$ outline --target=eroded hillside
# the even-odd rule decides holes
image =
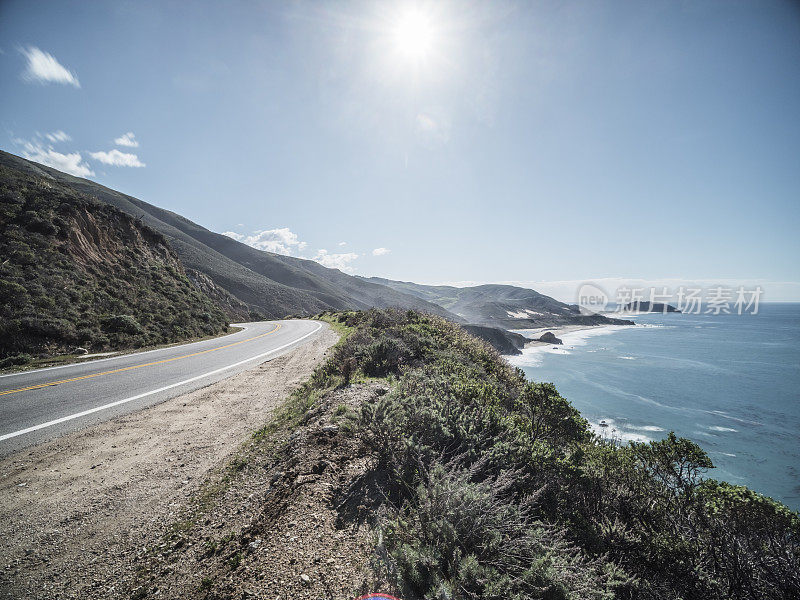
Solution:
[[[99,203],[51,179],[0,167],[0,317],[0,356],[7,364],[24,363],[30,355],[68,352],[78,346],[93,350],[134,347],[171,342],[223,332],[227,327],[227,317],[219,306],[190,281],[181,263],[162,235],[114,207]]]

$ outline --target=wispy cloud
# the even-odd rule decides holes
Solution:
[[[107,151],[90,152],[89,154],[93,159],[105,164],[114,166],[135,167],[146,167],[145,163],[141,162],[136,154],[128,153],[124,153],[114,148],[113,150]]]
[[[27,65],[25,70],[22,75],[23,79],[30,82],[49,83],[56,83],[75,86],[73,87],[80,88],[80,84],[76,75],[61,64],[58,61],[55,57],[48,53],[43,51],[37,47],[31,46],[20,50],[27,59]]]
[[[302,253],[309,245],[305,242],[300,240],[297,234],[292,231],[288,227],[256,231],[249,235],[227,230],[223,234],[257,249],[284,255],[313,260],[329,268],[335,268],[347,273],[351,273],[355,270],[350,263],[358,258],[358,254],[352,252],[344,253],[331,253],[326,249],[320,249],[312,256]],[[343,242],[337,245],[341,246],[346,243]]]
[[[298,236],[288,228],[276,228],[278,229],[263,230],[257,231],[250,235],[245,235],[230,231],[222,233],[257,249],[275,253],[293,256],[307,247],[307,243],[299,240]]]
[[[20,140],[15,140],[23,145],[23,150],[22,154],[25,158],[54,168],[72,175],[80,177],[87,177],[95,175],[89,166],[84,162],[80,152],[68,153],[61,153],[56,151],[50,146],[46,147],[35,141],[32,142]]]
[[[347,273],[351,273],[355,270],[349,263],[357,259],[359,255],[355,253],[330,253],[325,249],[320,249],[312,259],[326,267],[338,269]]]
[[[342,241],[338,243],[338,246],[343,246],[347,245],[347,242],[343,241]]]
[[[55,143],[62,142],[71,141],[72,138],[62,130],[57,131],[45,134],[45,137],[51,142]]]
[[[383,247],[379,247],[372,250],[372,255],[375,256],[381,256],[390,253],[389,249]]]
[[[128,132],[115,139],[114,142],[117,145],[127,147],[139,147],[139,142],[135,138],[135,134],[132,132]]]

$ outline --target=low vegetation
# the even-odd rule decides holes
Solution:
[[[68,352],[78,346],[92,350],[115,349],[167,343],[224,332],[227,327],[226,317],[217,305],[193,285],[163,236],[111,206],[98,203],[66,186],[42,177],[0,166],[0,352],[0,367],[27,363],[37,356]]]
[[[595,437],[580,414],[549,384],[529,382],[487,345],[444,319],[411,311],[375,310],[325,315],[348,335],[296,397],[295,407],[307,406],[327,390],[365,379],[385,378],[391,391],[364,404],[356,430],[373,460],[372,480],[382,482],[376,541],[376,569],[405,599],[554,599],[621,598],[670,599],[787,598],[800,596],[800,519],[785,506],[746,488],[705,478],[713,463],[699,445],[671,434],[661,441],[618,446]]]

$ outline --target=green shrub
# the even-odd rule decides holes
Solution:
[[[0,360],[0,368],[4,368],[12,366],[22,365],[30,363],[34,358],[27,354],[15,354],[17,355],[9,356]]]
[[[134,335],[142,332],[143,330],[137,321],[130,315],[112,315],[101,320],[101,324],[104,330],[111,333],[122,333]]]
[[[614,597],[614,590],[628,583],[631,579],[598,559],[589,559],[566,540],[565,532],[536,520],[532,512],[533,498],[510,500],[508,492],[514,485],[514,473],[505,473],[498,478],[474,482],[474,473],[463,470],[453,470],[437,463],[417,488],[411,499],[384,524],[386,552],[391,560],[390,572],[398,588],[409,598],[449,598],[511,600],[532,598],[559,599],[609,599]]]

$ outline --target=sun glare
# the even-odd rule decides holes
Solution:
[[[425,58],[431,51],[434,41],[434,30],[430,18],[418,10],[410,10],[399,17],[394,32],[394,39],[397,50],[407,58],[417,60]]]

